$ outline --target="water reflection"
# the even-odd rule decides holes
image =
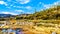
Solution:
[[[3,28],[2,30],[3,34],[24,34],[22,31],[24,30],[21,28],[16,28],[15,30],[10,28],[11,29],[7,29]]]

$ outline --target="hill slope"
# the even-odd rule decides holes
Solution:
[[[56,19],[60,19],[60,5],[59,5],[52,7],[48,9],[38,12],[33,13],[35,14],[30,14],[29,16],[23,17],[25,16],[18,17],[16,18],[28,19],[35,20],[33,19],[38,19],[47,20]]]
[[[34,13],[34,17],[36,17],[36,19],[44,19],[42,20],[51,19],[60,19],[60,5],[58,6],[53,7],[55,8],[51,8],[38,12]]]

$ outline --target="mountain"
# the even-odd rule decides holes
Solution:
[[[24,16],[20,17],[16,17],[19,19],[19,18],[22,19],[30,19],[28,20],[32,19],[31,20],[37,19],[36,20],[40,19],[44,20],[48,20],[57,19],[55,20],[60,19],[60,5],[55,5],[57,6],[54,6],[48,9],[43,10],[38,12],[39,11],[34,11],[36,12],[32,14],[25,17]]]
[[[13,16],[15,15],[7,14],[0,14],[0,18],[8,18]]]
[[[8,18],[13,17],[17,19],[26,19],[31,20],[29,19],[34,20],[34,19],[38,20],[39,19],[46,20],[59,19],[60,21],[60,5],[59,5],[52,7],[48,9],[43,10],[38,12],[39,11],[35,11],[35,13],[31,14],[25,14],[17,15],[5,14],[0,14],[0,18]]]
[[[52,7],[48,9],[38,12],[36,12],[33,14],[36,20],[37,19],[41,19],[45,20],[54,19],[60,19],[60,5],[58,5],[53,7]]]

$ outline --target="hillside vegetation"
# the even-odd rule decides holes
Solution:
[[[60,17],[60,5],[56,5],[58,6],[53,6],[55,7],[51,8],[44,10],[37,12],[36,10],[34,14],[31,14],[27,16],[16,17],[16,19],[31,19],[32,20],[37,19],[35,20],[39,19],[46,20],[58,19],[59,21]]]

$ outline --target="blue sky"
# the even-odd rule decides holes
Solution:
[[[54,5],[58,5],[60,2],[60,0],[0,0],[0,14],[10,14],[15,15],[24,13],[28,13],[29,14],[34,13],[35,9],[38,11],[40,11],[40,10],[48,8]]]

